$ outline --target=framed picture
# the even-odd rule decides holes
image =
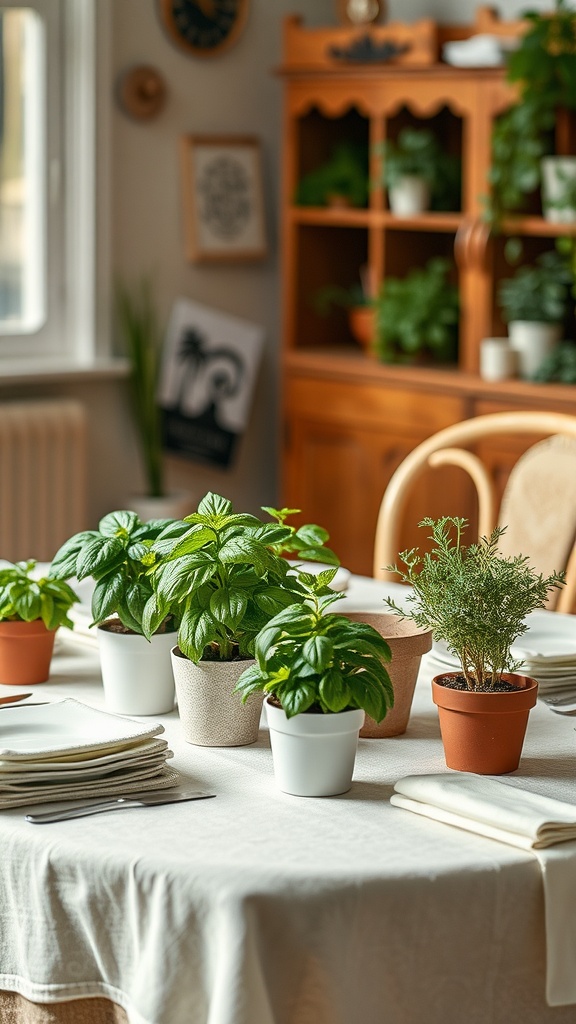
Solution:
[[[182,137],[181,147],[186,255],[193,262],[262,260],[267,254],[260,148],[258,138],[250,136],[189,136]]]

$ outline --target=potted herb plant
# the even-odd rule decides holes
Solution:
[[[260,631],[255,642],[255,663],[240,676],[236,689],[244,702],[257,693],[264,693],[276,779],[281,791],[300,796],[326,796],[339,794],[350,790],[359,732],[367,712],[375,722],[380,722],[394,703],[393,689],[386,666],[391,656],[389,646],[377,630],[365,622],[353,621],[343,615],[327,612],[327,608],[342,595],[326,592],[336,570],[328,569],[316,576],[302,572],[299,577],[306,595],[302,603],[290,605],[280,612]]]
[[[186,517],[183,523],[169,525],[151,546],[157,561],[150,572],[154,593],[143,612],[144,634],[149,636],[171,611],[179,620],[178,641],[171,654],[180,716],[186,741],[200,745],[227,746],[249,744],[257,739],[262,700],[255,697],[245,706],[233,692],[238,677],[253,658],[256,635],[279,610],[304,600],[305,593],[295,570],[284,555],[295,555],[299,559],[338,565],[338,558],[324,545],[329,536],[322,528],[309,523],[297,529],[285,521],[296,510],[265,508],[273,520],[267,523],[248,513],[236,513],[228,499],[210,492],[201,500],[197,511]]]
[[[467,520],[457,517],[443,517],[435,521],[426,517],[419,525],[431,528],[432,552],[421,555],[417,549],[401,552],[403,567],[389,566],[412,590],[402,609],[390,599],[386,601],[390,608],[424,628],[432,629],[434,640],[443,640],[462,666],[458,672],[445,673],[432,679],[433,699],[439,710],[440,725],[447,766],[462,771],[498,775],[513,771],[518,767],[530,710],[537,700],[537,682],[532,678],[518,674],[511,650],[515,640],[525,632],[527,614],[544,606],[549,589],[563,585],[564,573],[557,573],[544,577],[533,570],[525,556],[504,557],[499,554],[498,542],[505,528],[497,527],[490,535],[467,547],[462,543]]]
[[[432,195],[441,182],[446,163],[446,158],[433,131],[406,127],[400,131],[397,140],[387,139],[378,150],[383,158],[383,182],[388,190],[390,210],[398,216],[409,216],[428,210],[431,204]]]
[[[374,304],[366,294],[362,286],[359,282],[347,288],[336,285],[328,285],[320,289],[315,296],[315,307],[319,314],[324,316],[328,314],[333,307],[341,307],[346,310],[350,332],[355,340],[367,354],[373,354],[374,332],[375,321],[374,316]]]
[[[402,279],[387,277],[382,283],[375,302],[376,340],[375,347],[379,358],[386,363],[402,362],[407,363],[429,358],[442,362],[455,361],[457,350],[459,307],[458,289],[450,280],[451,263],[445,259],[436,258],[429,261],[425,267],[413,269]]]
[[[163,518],[177,518],[190,510],[192,503],[188,494],[167,492],[165,481],[162,422],[162,413],[157,400],[157,392],[162,350],[158,320],[149,280],[142,280],[132,291],[123,284],[117,286],[116,301],[118,330],[131,365],[130,384],[132,404],[138,435],[144,470],[146,490],[143,495],[129,497],[129,504],[142,521]]]
[[[67,583],[47,576],[35,576],[36,561],[31,559],[5,565],[0,570],[0,683],[14,685],[29,685],[43,682],[48,679],[56,631],[62,625],[72,629],[74,624],[68,613],[73,605],[80,599]]]
[[[360,145],[350,140],[344,140],[335,146],[328,160],[318,167],[302,176],[297,188],[295,200],[298,205],[315,206],[363,207],[368,205],[368,150],[366,146]]]
[[[512,277],[501,280],[498,291],[498,299],[508,330],[511,347],[516,351],[520,376],[527,378],[532,378],[545,358],[561,338],[564,323],[568,313],[572,276],[566,259],[554,249],[539,255],[533,264],[521,266]]]
[[[172,610],[157,621],[151,634],[144,637],[143,619],[144,611],[153,591],[149,571],[155,559],[150,550],[153,543],[172,521],[156,520],[143,523],[134,511],[120,509],[101,518],[97,530],[83,531],[69,538],[55,555],[50,571],[51,578],[59,580],[75,578],[80,581],[90,578],[95,581],[91,603],[92,625],[96,626],[106,704],[114,713],[133,715],[165,714],[174,707],[174,684],[169,653],[175,641],[177,621]]]
[[[542,180],[542,159],[555,152],[554,129],[559,109],[576,111],[576,62],[574,58],[576,43],[576,14],[566,0],[557,0],[552,11],[530,11],[525,14],[528,26],[517,47],[508,54],[507,80],[518,85],[519,100],[494,122],[492,137],[492,159],[489,179],[491,190],[487,210],[488,221],[498,228],[504,216],[522,210],[528,197],[540,187]]]

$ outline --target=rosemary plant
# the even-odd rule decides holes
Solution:
[[[399,557],[404,569],[394,565],[387,567],[413,588],[402,610],[389,598],[386,603],[393,611],[427,629],[432,629],[434,640],[442,640],[459,660],[468,690],[490,689],[500,682],[502,673],[519,667],[512,658],[511,649],[516,639],[525,632],[527,613],[544,606],[549,591],[564,584],[564,572],[553,573],[546,578],[530,567],[528,558],[522,555],[505,557],[499,553],[498,543],[506,528],[497,526],[489,537],[482,537],[477,543],[465,546],[461,540],[468,521],[459,517],[443,517],[436,520],[426,518],[418,525],[431,528],[432,552],[421,555],[418,548],[403,551]]]

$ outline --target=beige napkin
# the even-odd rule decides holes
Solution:
[[[391,804],[436,820],[533,852],[540,862],[544,886],[547,965],[546,997],[549,1006],[576,1004],[576,842],[569,841],[576,839],[576,806],[513,787],[491,778],[460,773],[456,776],[448,774],[409,776],[397,781]],[[544,849],[561,843],[553,849]]]

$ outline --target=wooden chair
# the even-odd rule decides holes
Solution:
[[[478,536],[489,535],[497,523],[507,527],[499,546],[504,555],[525,554],[536,570],[544,574],[566,568],[567,585],[551,594],[548,606],[560,612],[571,612],[574,606],[576,591],[576,416],[552,412],[510,412],[484,415],[447,427],[423,441],[407,456],[391,477],[382,500],[377,523],[374,553],[374,578],[385,580],[398,578],[384,568],[397,560],[400,531],[410,494],[420,475],[426,468],[453,465],[466,471],[475,485],[478,499]],[[527,434],[542,438],[520,457],[511,472],[500,504],[494,482],[480,458],[465,447],[497,435],[506,436]]]

